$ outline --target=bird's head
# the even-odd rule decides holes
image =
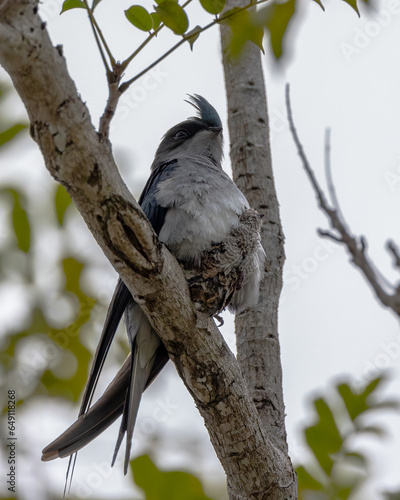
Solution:
[[[164,136],[157,150],[153,164],[153,168],[161,163],[172,160],[181,156],[194,156],[203,155],[212,159],[220,167],[223,154],[222,122],[215,108],[202,96],[195,94],[189,97],[188,103],[194,106],[198,113],[198,115],[180,123],[171,128]]]

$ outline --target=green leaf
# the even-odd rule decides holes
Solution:
[[[343,444],[343,441],[338,430],[334,417],[331,410],[323,398],[319,398],[314,401],[315,408],[319,418],[317,423],[305,429],[305,436],[308,444],[325,473],[329,476],[331,472],[334,462],[332,457],[340,450]]]
[[[157,30],[161,23],[161,20],[159,16],[156,12],[149,13],[152,18],[153,22],[153,29],[156,30]]]
[[[14,231],[16,235],[18,243],[18,247],[25,252],[29,252],[30,246],[30,226],[28,218],[27,213],[22,206],[19,196],[16,196],[14,200],[14,207],[12,213]]]
[[[340,488],[336,493],[336,498],[340,500],[347,500],[352,492],[354,492],[354,485],[353,485],[342,488]]]
[[[102,0],[93,0],[92,6],[91,9],[93,12],[94,10],[101,1]]]
[[[166,2],[167,1],[173,1],[174,3],[178,3],[178,0],[156,0],[157,5],[160,5]]]
[[[246,10],[241,10],[236,7],[225,12],[221,19],[221,23],[230,26],[232,33],[230,50],[233,57],[238,57],[247,41],[251,42],[258,46],[264,54],[264,51],[262,43],[264,35],[264,29],[260,23],[257,14],[251,14]]]
[[[62,185],[58,185],[55,195],[55,206],[57,218],[59,225],[61,226],[63,225],[65,213],[68,207],[72,204],[72,200],[66,190]]]
[[[325,9],[321,1],[319,0],[313,0],[323,9],[321,10],[325,11]]]
[[[65,0],[63,3],[62,9],[60,13],[61,14],[69,10],[77,8],[81,8],[86,9],[86,7],[83,1],[81,0]]]
[[[188,28],[189,22],[186,14],[183,8],[179,5],[171,0],[168,0],[155,7],[155,10],[159,16],[162,22],[176,34],[179,35],[183,35]]]
[[[75,294],[78,298],[82,298],[84,295],[80,287],[80,279],[84,264],[72,257],[67,257],[62,262],[65,278],[65,290]]]
[[[129,22],[139,29],[147,32],[153,29],[153,18],[145,8],[139,5],[132,5],[129,9],[125,10],[125,15]]]
[[[361,414],[368,410],[379,409],[396,409],[400,406],[398,401],[383,401],[377,404],[373,399],[374,393],[380,384],[384,381],[384,377],[377,377],[376,379],[372,380],[360,394],[355,394],[352,389],[347,383],[338,384],[337,389],[342,398],[350,417],[353,421]]]
[[[15,189],[11,188],[7,188],[2,191],[11,194],[13,199],[12,218],[12,222],[15,234],[17,241],[18,248],[28,254],[30,247],[30,226],[28,217],[27,213],[23,207],[26,202],[23,194]]]
[[[205,10],[211,14],[216,15],[222,12],[225,6],[226,0],[200,0],[200,2],[202,6]]]
[[[135,482],[145,493],[146,500],[165,500],[167,491],[168,500],[212,500],[205,495],[203,488],[199,479],[193,475],[182,471],[162,471],[157,468],[148,455],[144,455],[138,457],[130,462]]]
[[[232,21],[235,17],[235,13],[238,14],[243,11],[238,7],[233,7],[233,8],[226,10],[218,19],[220,24],[224,24],[230,26],[232,22]]]
[[[194,29],[184,35],[185,39],[187,40],[190,45],[191,50],[193,51],[193,45],[200,35],[202,29],[201,27],[197,25]]]
[[[279,60],[283,54],[283,46],[284,38],[287,32],[290,21],[293,19],[295,12],[296,0],[289,0],[283,3],[279,3],[275,2],[260,10],[257,16],[262,20],[265,27],[270,32],[270,42],[273,53],[276,59]]]
[[[308,472],[303,466],[299,466],[296,470],[298,481],[299,492],[303,490],[321,491],[324,489],[323,485]]]
[[[349,5],[354,9],[358,16],[359,18],[360,16],[360,14],[357,3],[357,0],[342,0]]]
[[[26,124],[19,123],[12,126],[8,129],[2,132],[0,132],[0,146],[1,146],[13,139],[19,132],[27,128]]]
[[[338,391],[343,400],[350,417],[353,421],[363,412],[368,409],[368,404],[367,406],[366,401],[365,390],[361,395],[354,394],[354,393],[349,385],[344,383],[337,386]]]

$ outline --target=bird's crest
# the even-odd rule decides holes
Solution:
[[[203,97],[197,94],[192,95],[188,95],[190,100],[184,100],[193,106],[194,106],[198,113],[200,119],[208,125],[208,126],[218,128],[222,128],[222,123],[219,115],[215,108]]]

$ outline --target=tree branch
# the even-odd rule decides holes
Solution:
[[[12,78],[14,85],[26,107],[31,124],[31,133],[41,150],[50,173],[65,186],[93,235],[104,252],[146,314],[168,350],[169,354],[205,421],[213,446],[227,474],[229,486],[235,498],[258,499],[279,498],[268,494],[278,486],[281,490],[292,485],[294,476],[284,468],[285,457],[271,442],[264,429],[257,411],[251,399],[237,363],[212,320],[207,316],[194,310],[182,271],[175,259],[159,241],[145,216],[121,179],[107,141],[101,141],[90,121],[88,110],[79,97],[74,84],[68,74],[64,58],[51,43],[44,25],[37,14],[37,2],[32,0],[15,0],[3,10],[4,0],[0,1],[0,62]]]
[[[286,87],[286,104],[290,130],[305,171],[315,192],[320,209],[324,212],[330,223],[333,232],[320,230],[318,231],[321,236],[328,237],[334,241],[343,244],[347,249],[351,256],[351,261],[361,272],[374,291],[377,297],[383,306],[390,308],[397,316],[400,316],[400,289],[394,285],[390,284],[388,280],[382,276],[370,259],[367,254],[367,243],[363,236],[357,237],[352,234],[340,210],[330,172],[330,166],[327,159],[330,156],[325,155],[325,167],[327,174],[329,189],[334,206],[334,208],[330,206],[321,187],[318,182],[309,162],[299,138],[294,124],[293,115],[291,107],[289,84]],[[388,293],[384,288],[382,282],[388,283],[392,293]]]
[[[400,254],[399,250],[397,246],[393,241],[389,240],[387,243],[387,247],[388,251],[392,254],[394,261],[394,266],[399,269],[400,269]]]

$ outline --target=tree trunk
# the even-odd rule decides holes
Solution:
[[[240,57],[233,59],[230,55],[230,45],[231,31],[227,25],[221,25],[220,29],[228,109],[228,120],[230,139],[230,153],[234,180],[249,201],[250,205],[259,212],[264,214],[263,222],[262,241],[266,253],[265,274],[260,291],[260,300],[257,308],[236,316],[237,358],[251,395],[270,439],[287,457],[286,466],[293,471],[293,483],[291,488],[285,490],[280,498],[297,498],[297,482],[288,453],[282,381],[282,372],[278,328],[278,311],[282,282],[282,270],[285,258],[284,249],[284,237],[280,218],[278,201],[274,183],[269,136],[269,121],[260,49],[254,44],[247,42]],[[244,0],[228,0],[226,9],[245,5]]]

